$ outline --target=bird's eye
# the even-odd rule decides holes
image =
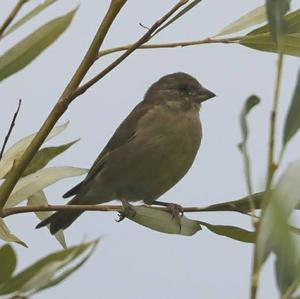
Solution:
[[[188,93],[189,92],[189,88],[185,85],[180,85],[178,88],[179,91],[183,93]]]

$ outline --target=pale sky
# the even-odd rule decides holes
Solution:
[[[204,137],[198,156],[192,168],[182,181],[162,196],[161,200],[176,202],[184,206],[203,206],[223,201],[237,199],[246,195],[241,156],[236,145],[241,140],[238,116],[246,98],[253,93],[263,98],[261,103],[250,116],[250,135],[249,148],[253,163],[253,172],[255,191],[261,191],[265,177],[269,112],[272,103],[276,55],[253,50],[237,45],[202,45],[188,48],[137,51],[119,67],[75,101],[59,122],[70,120],[69,129],[48,144],[56,145],[80,138],[80,142],[52,162],[51,165],[90,166],[122,120],[141,99],[149,86],[163,75],[181,70],[194,76],[205,86],[216,93],[217,97],[203,105],[201,116]],[[78,244],[84,239],[88,240],[103,237],[99,247],[86,265],[60,285],[35,296],[43,299],[71,297],[77,299],[86,297],[93,298],[165,298],[180,299],[184,297],[212,299],[223,298],[247,298],[249,291],[252,250],[252,245],[215,235],[205,229],[192,237],[167,235],[152,231],[127,220],[116,224],[116,213],[86,212],[65,232],[68,245]],[[62,37],[27,68],[2,82],[0,86],[1,115],[0,138],[4,137],[19,98],[24,100],[10,144],[38,129],[70,78],[83,56],[110,1],[87,0],[82,2],[71,26]],[[210,0],[202,2],[190,13],[156,37],[155,42],[169,42],[204,38],[214,34],[244,13],[260,5],[263,1]],[[105,48],[133,42],[146,31],[138,23],[149,26],[170,8],[176,1],[150,1],[128,0],[104,43]],[[35,216],[27,214],[8,217],[7,221],[12,231],[27,242],[29,249],[14,245],[18,255],[18,270],[22,269],[43,256],[61,248],[46,229],[34,230],[37,220]],[[286,57],[284,65],[277,140],[281,141],[282,126],[295,84],[296,77],[299,67],[299,58]],[[48,17],[59,16],[76,5],[78,1],[59,1],[53,7],[25,27],[1,42],[0,55],[16,41],[35,28]],[[230,213],[187,214],[188,217],[213,223],[238,225],[251,229],[249,217]],[[264,268],[258,298],[277,298],[277,293],[273,272],[273,264],[269,262]],[[50,203],[65,203],[60,196],[82,178],[63,180],[45,191]],[[300,135],[290,143],[280,172],[284,170],[287,164],[299,157]],[[89,75],[95,74],[111,61],[117,55],[111,55],[96,63]],[[14,1],[1,1],[0,19],[6,15]],[[36,1],[32,1],[27,7],[31,7]]]

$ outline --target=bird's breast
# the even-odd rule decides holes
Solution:
[[[173,186],[187,173],[193,162],[198,151],[202,134],[198,112],[184,113],[177,113],[166,111],[152,111],[141,122],[134,140],[136,151],[132,160],[132,168],[135,169],[135,182],[137,187],[143,195],[145,201],[150,203],[156,198],[167,191]]]

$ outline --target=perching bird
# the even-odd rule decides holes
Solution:
[[[92,166],[85,179],[66,193],[63,197],[76,196],[68,203],[73,205],[80,204],[101,204],[116,199],[121,200],[125,211],[131,207],[130,202],[142,200],[147,204],[167,205],[172,212],[180,210],[180,206],[156,201],[159,197],[175,185],[188,171],[194,160],[200,145],[202,134],[199,112],[202,102],[215,96],[215,94],[202,86],[196,79],[185,73],[180,72],[166,75],[153,84],[146,93],[142,102],[138,104],[121,124],[98,157]],[[37,225],[37,229],[50,224],[50,231],[53,235],[59,230],[68,228],[83,211],[58,211]]]

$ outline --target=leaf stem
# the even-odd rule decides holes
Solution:
[[[1,39],[5,31],[14,19],[22,7],[28,0],[19,0],[15,6],[7,17],[3,23],[0,27],[0,39]]]
[[[197,40],[187,41],[173,42],[169,43],[153,44],[147,44],[139,46],[138,49],[156,49],[160,48],[161,49],[168,48],[185,47],[204,44],[213,44],[220,43],[225,44],[238,43],[241,38],[242,37],[220,38],[216,38],[208,37],[208,38]],[[97,59],[98,59],[104,56],[114,53],[127,50],[134,45],[132,44],[127,44],[129,45],[125,45],[107,49],[101,50],[98,54]]]

